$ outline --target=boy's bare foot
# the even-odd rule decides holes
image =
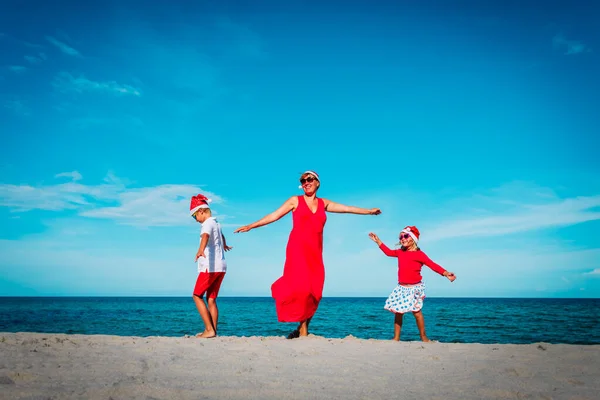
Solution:
[[[391,339],[394,341],[400,341],[400,338],[397,338],[395,337]]]
[[[421,341],[426,342],[430,342],[430,341],[427,336],[421,336]]]
[[[196,335],[197,338],[212,338],[216,337],[216,332],[214,331],[205,331]]]

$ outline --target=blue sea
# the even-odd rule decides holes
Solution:
[[[600,299],[431,298],[427,298],[423,309],[427,333],[430,339],[442,342],[469,343],[506,343],[521,344],[541,342],[577,344],[600,344]],[[100,334],[130,336],[166,336],[177,337],[196,334],[204,329],[192,299],[185,297],[0,297],[0,332],[33,332],[79,334]],[[343,338],[350,335],[360,338],[389,339],[393,336],[393,314],[383,309],[385,298],[324,298],[310,326],[311,333],[330,338]],[[297,325],[277,322],[273,299],[264,297],[223,297],[218,299],[219,313],[219,336],[285,336]],[[420,340],[413,315],[405,315],[402,336],[403,341]]]

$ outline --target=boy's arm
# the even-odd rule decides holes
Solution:
[[[232,247],[227,246],[226,240],[224,234],[222,234],[223,246],[225,251],[228,251],[232,249]]]
[[[435,272],[445,277],[451,281],[455,281],[456,277],[453,273],[446,270],[438,264],[434,262],[424,253],[422,253],[423,257],[424,258],[420,261],[425,265],[431,269]]]
[[[207,245],[209,237],[209,234],[205,233],[201,233],[201,241],[200,246],[196,254],[195,261],[197,261],[199,257],[205,257],[204,251]]]
[[[373,233],[369,233],[369,237],[376,243],[383,252],[385,254],[390,257],[397,257],[397,252],[394,250],[389,249],[378,237],[377,235]]]

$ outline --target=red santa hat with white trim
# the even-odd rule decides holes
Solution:
[[[206,208],[210,208],[208,204],[212,201],[205,196],[201,194],[199,194],[195,196],[192,196],[190,204],[190,215],[192,215],[198,211],[200,209]]]
[[[417,244],[420,236],[420,233],[416,226],[407,226],[400,232],[402,233],[406,233],[411,236],[411,237],[415,243],[416,244]]]

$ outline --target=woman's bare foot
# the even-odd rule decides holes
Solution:
[[[289,333],[291,334],[288,334],[287,339],[294,339],[299,337],[300,335],[300,334],[297,328],[293,331]]]
[[[197,338],[212,338],[216,337],[216,332],[213,330],[209,331],[205,330],[205,331],[196,335]]]
[[[395,341],[400,341],[400,338],[398,337],[399,338],[393,337],[392,340]]]
[[[310,318],[309,320],[303,321],[298,325],[298,327],[287,336],[287,339],[294,339],[300,337],[305,337],[309,335],[308,329],[308,325],[310,321]]]
[[[421,336],[421,341],[424,342],[430,342],[430,341],[427,336]]]
[[[304,336],[308,336],[309,334],[308,329],[305,327],[301,327],[297,330],[299,331],[299,336],[303,337]]]

